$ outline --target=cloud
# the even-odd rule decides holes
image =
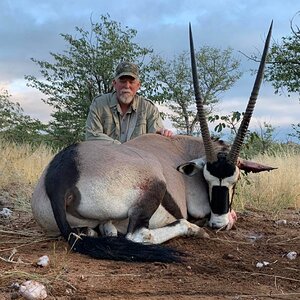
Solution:
[[[243,110],[253,84],[253,77],[249,75],[248,70],[257,67],[255,63],[249,61],[237,51],[242,51],[248,55],[262,48],[271,20],[274,20],[273,40],[279,41],[282,36],[290,35],[290,21],[297,11],[295,0],[276,1],[272,0],[250,0],[246,1],[226,0],[207,1],[191,0],[170,0],[153,2],[152,0],[138,1],[131,0],[118,2],[93,0],[78,1],[68,0],[42,0],[38,1],[28,0],[8,1],[0,1],[0,86],[5,85],[16,100],[20,102],[26,112],[37,118],[45,121],[49,118],[50,108],[41,101],[42,96],[39,92],[27,87],[23,75],[32,75],[39,76],[38,67],[29,59],[34,58],[47,61],[51,59],[50,52],[62,53],[66,46],[60,33],[66,33],[75,34],[75,25],[90,30],[90,17],[95,21],[99,20],[100,15],[110,14],[111,19],[121,23],[123,27],[127,26],[137,30],[136,42],[145,47],[151,47],[158,53],[166,57],[172,57],[176,54],[188,49],[188,23],[192,22],[195,44],[198,48],[204,45],[222,48],[231,47],[242,62],[241,69],[246,72],[241,80],[229,91],[223,94],[220,106],[225,113],[234,110]],[[255,118],[268,120],[283,127],[290,122],[297,122],[300,116],[298,99],[291,99],[275,96],[272,88],[263,86],[261,94],[255,111]]]

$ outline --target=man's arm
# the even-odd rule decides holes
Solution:
[[[97,110],[95,103],[92,103],[90,107],[89,113],[86,122],[86,128],[85,139],[88,140],[103,140],[110,141],[114,143],[121,144],[118,140],[115,140],[107,135],[103,133],[103,128],[102,121]]]
[[[163,124],[158,108],[153,104],[152,103],[153,106],[151,110],[150,111],[148,118],[148,128],[147,128],[149,133],[155,133],[160,134],[167,137],[173,136],[173,132],[170,130],[164,128]]]

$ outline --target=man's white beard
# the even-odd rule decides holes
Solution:
[[[132,95],[128,93],[123,93],[125,94],[121,94],[119,97],[119,100],[124,104],[130,104],[132,101],[134,97],[133,95],[132,97]]]

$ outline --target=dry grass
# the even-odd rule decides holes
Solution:
[[[265,172],[257,174],[250,174],[243,176],[238,185],[237,192],[234,201],[235,209],[239,211],[249,207],[256,209],[270,211],[276,213],[285,208],[300,208],[300,155],[292,151],[286,152],[281,151],[275,156],[268,156],[268,155],[256,157],[255,161],[262,163],[279,168],[270,172]],[[18,145],[10,143],[8,144],[0,141],[0,199],[4,197],[13,197],[18,207],[29,208],[29,204],[32,190],[43,170],[53,156],[53,152],[48,147],[41,145],[37,149],[33,149],[31,145]]]
[[[5,199],[10,200],[12,197],[15,201],[15,205],[19,206],[19,208],[27,209],[29,206],[29,201],[33,188],[45,167],[53,156],[52,151],[44,145],[42,145],[35,149],[29,144],[18,145],[13,143],[7,143],[0,141],[0,200],[6,203]]]
[[[1,249],[0,256],[0,264],[6,269],[3,269],[0,275],[0,294],[1,296],[1,290],[13,292],[12,287],[14,283],[20,283],[29,280],[35,280],[45,285],[50,293],[54,284],[58,286],[61,284],[75,290],[77,289],[71,285],[66,278],[68,262],[72,259],[69,255],[69,251],[57,253],[56,250],[56,245],[57,241],[51,241],[51,239],[43,237],[36,232],[36,237],[26,237],[13,248],[9,249]],[[51,265],[45,270],[36,267],[37,257],[23,252],[25,248],[32,247],[32,244],[43,242],[52,243],[52,252],[48,253],[51,263]],[[7,244],[7,237],[5,233],[1,233]],[[17,242],[18,240],[17,234],[11,241]],[[8,257],[7,253],[11,253]]]
[[[262,155],[255,158],[254,160],[260,163],[279,168],[272,171],[253,174],[252,173],[242,177],[238,185],[237,192],[235,199],[235,206],[237,210],[243,210],[248,207],[277,214],[282,210],[286,208],[300,209],[300,155],[292,152],[288,153],[280,153],[275,156]]]
[[[17,145],[12,143],[5,143],[1,142],[0,145],[0,153],[1,157],[0,166],[1,170],[3,170],[3,175],[1,172],[0,183],[0,189],[14,182],[29,184],[35,182],[40,175],[42,171],[53,155],[52,151],[44,145],[40,145],[37,149],[33,149],[31,145],[25,144],[21,145]]]

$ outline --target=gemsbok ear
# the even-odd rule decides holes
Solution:
[[[266,171],[270,171],[278,168],[272,167],[258,163],[252,161],[246,160],[239,158],[237,162],[237,166],[242,170],[248,173],[249,172],[257,173],[259,172]]]

